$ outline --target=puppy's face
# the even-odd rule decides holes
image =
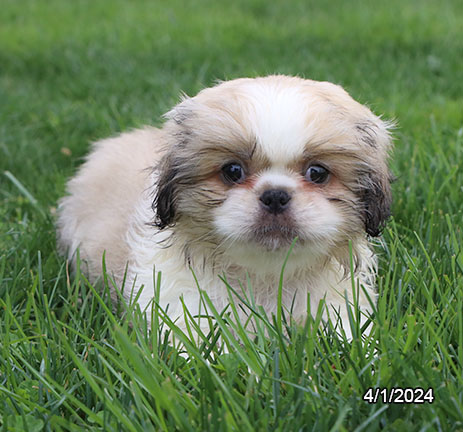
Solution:
[[[329,255],[346,248],[348,242],[366,234],[377,236],[389,212],[390,200],[389,179],[386,161],[390,139],[386,124],[336,85],[281,76],[234,80],[202,91],[196,97],[184,100],[167,115],[169,119],[165,126],[169,142],[169,148],[159,167],[159,176],[154,206],[158,228],[174,226],[174,232],[181,232],[186,244],[206,244],[225,253],[245,247],[248,253],[260,255],[287,249],[296,236],[305,254]]]

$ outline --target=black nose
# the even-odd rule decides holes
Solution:
[[[287,192],[283,190],[267,190],[259,198],[262,203],[264,208],[271,213],[276,214],[282,213],[289,205],[289,201],[291,200],[291,196]]]

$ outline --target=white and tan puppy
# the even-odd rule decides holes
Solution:
[[[200,311],[200,296],[193,274],[220,312],[228,302],[227,288],[219,276],[226,275],[227,281],[236,288],[251,285],[256,303],[263,306],[268,313],[276,313],[280,272],[291,243],[297,238],[284,274],[283,305],[297,319],[303,319],[307,312],[307,297],[310,293],[311,310],[316,311],[320,300],[325,299],[333,318],[340,315],[346,333],[350,333],[346,304],[353,299],[350,272],[350,242],[356,266],[355,283],[360,286],[358,302],[364,313],[371,309],[365,292],[375,301],[376,261],[368,242],[367,236],[377,236],[389,214],[390,192],[387,158],[391,141],[387,124],[351,98],[342,88],[334,84],[283,76],[232,80],[204,90],[194,97],[184,99],[166,115],[167,120],[162,129],[146,128],[97,142],[78,173],[68,184],[68,195],[60,201],[58,226],[60,247],[74,260],[78,247],[91,281],[101,274],[104,251],[108,270],[120,282],[128,265],[128,285],[143,290],[138,300],[142,309],[149,308],[154,295],[153,268],[162,272],[160,303],[180,325],[184,324],[181,297],[193,316]]]

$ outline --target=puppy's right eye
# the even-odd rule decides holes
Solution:
[[[240,183],[244,181],[245,177],[244,168],[238,163],[234,162],[226,165],[222,167],[221,171],[223,179],[225,183]]]

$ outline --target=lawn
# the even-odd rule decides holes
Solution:
[[[275,0],[197,1],[3,0],[0,17],[0,425],[4,431],[114,430],[139,431],[161,430],[358,431],[463,431],[463,250],[463,5],[461,1],[391,0],[387,2]],[[91,141],[144,124],[160,125],[162,114],[177,102],[181,90],[191,95],[218,80],[272,73],[292,74],[341,84],[358,100],[397,123],[391,168],[395,176],[393,214],[377,250],[380,257],[379,298],[371,337],[347,342],[329,327],[322,328],[317,317],[298,328],[286,317],[264,317],[251,304],[251,324],[246,329],[233,319],[233,304],[227,317],[212,310],[211,331],[197,344],[180,331],[156,308],[151,333],[138,309],[120,302],[113,311],[108,296],[109,279],[94,287],[79,273],[70,276],[65,260],[56,253],[54,222],[57,200],[63,195],[65,182],[81,162]],[[433,403],[370,403],[362,398],[369,388],[389,390],[394,387],[432,389]],[[169,344],[168,333],[182,344]]]

